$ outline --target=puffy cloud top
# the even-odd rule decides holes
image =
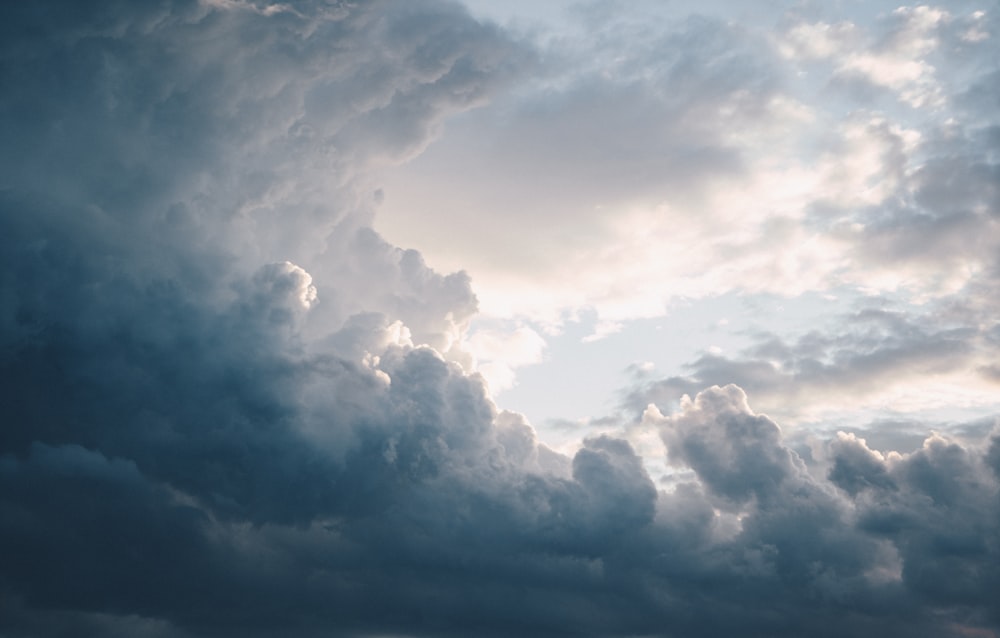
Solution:
[[[432,141],[445,117],[480,104],[513,80],[536,57],[530,46],[444,2],[178,1],[4,3],[0,9],[0,126],[0,402],[0,632],[5,636],[490,636],[525,635],[959,636],[1000,630],[995,593],[1000,587],[1000,432],[977,444],[935,436],[910,455],[871,450],[860,438],[840,436],[809,464],[790,448],[774,421],[753,411],[739,386],[710,387],[667,416],[651,408],[643,425],[660,433],[679,478],[670,489],[658,489],[630,443],[608,435],[589,438],[569,457],[546,447],[521,415],[497,410],[481,377],[464,369],[463,332],[477,305],[468,275],[435,273],[417,251],[393,247],[372,228],[374,168],[406,160]]]

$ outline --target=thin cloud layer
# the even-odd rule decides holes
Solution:
[[[768,414],[798,422],[842,417],[848,412],[842,407],[909,413],[931,412],[945,404],[950,408],[997,409],[997,384],[990,367],[997,354],[993,323],[971,312],[952,313],[947,305],[934,305],[919,315],[902,311],[868,308],[846,315],[791,339],[773,334],[756,335],[752,346],[732,355],[707,352],[685,366],[687,374],[640,380],[627,390],[623,403],[627,410],[638,416],[650,402],[665,406],[675,404],[685,394],[692,395],[708,385],[735,383],[747,390]]]
[[[477,306],[468,275],[435,273],[417,251],[393,247],[371,227],[379,197],[370,174],[407,159],[432,142],[445,119],[492,98],[537,63],[537,50],[447,3],[213,2],[5,4],[0,11],[0,123],[6,143],[0,157],[0,373],[4,424],[0,431],[0,632],[5,636],[459,636],[550,635],[951,636],[1000,631],[1000,611],[991,595],[1000,585],[1000,432],[969,444],[934,435],[910,455],[871,449],[859,438],[841,434],[815,459],[802,459],[738,386],[708,387],[667,415],[648,405],[639,424],[662,439],[664,460],[684,475],[671,490],[658,489],[629,442],[610,436],[588,437],[571,457],[548,449],[521,415],[498,410],[474,364],[464,331]],[[537,334],[524,331],[524,358],[538,357]]]

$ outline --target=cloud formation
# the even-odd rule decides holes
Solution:
[[[424,249],[432,263],[462,264],[478,284],[487,314],[551,321],[562,311],[591,308],[607,322],[661,316],[672,301],[734,292],[791,295],[846,286],[876,293],[899,293],[919,298],[953,293],[972,282],[994,259],[997,237],[992,219],[993,143],[995,87],[995,16],[962,5],[949,8],[880,6],[881,14],[865,21],[822,9],[789,9],[772,23],[731,21],[728,15],[680,17],[645,5],[632,11],[590,11],[546,47],[542,77],[457,122],[444,139],[406,168],[385,173],[390,192],[379,224],[390,237],[405,237]],[[431,188],[458,169],[464,177],[447,190]],[[968,181],[948,178],[961,164],[971,168]],[[934,197],[949,189],[958,199]]]
[[[1000,612],[991,594],[1000,586],[1000,432],[975,445],[934,435],[910,455],[871,449],[859,438],[841,435],[808,463],[786,444],[777,423],[751,409],[743,389],[730,385],[693,392],[672,415],[647,405],[641,425],[660,435],[666,460],[685,474],[671,490],[658,489],[629,442],[611,436],[588,437],[571,457],[548,449],[521,415],[497,410],[462,338],[477,303],[466,273],[435,273],[417,251],[392,246],[371,227],[378,197],[370,173],[411,157],[432,141],[445,118],[488,100],[536,62],[532,47],[444,2],[287,3],[181,0],[155,3],[5,3],[0,11],[0,122],[6,142],[0,157],[0,400],[0,632],[5,636],[459,636],[550,635],[953,636],[1000,631]],[[742,82],[724,63],[722,78]],[[538,341],[524,332],[530,357]]]
[[[867,308],[832,321],[792,339],[769,333],[757,335],[752,345],[734,356],[708,352],[686,365],[689,374],[640,381],[628,390],[625,404],[637,415],[651,402],[666,406],[709,385],[735,383],[749,391],[770,413],[794,420],[812,420],[844,412],[842,404],[917,413],[940,405],[940,396],[949,396],[952,407],[995,407],[996,385],[988,370],[996,348],[982,328],[993,328],[970,313],[962,321],[942,322],[943,311],[938,305],[927,314],[915,316],[901,311]]]

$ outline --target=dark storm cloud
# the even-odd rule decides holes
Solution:
[[[669,461],[693,469],[690,481],[659,494],[629,443],[609,437],[588,439],[571,459],[545,448],[520,416],[496,411],[481,381],[447,359],[449,340],[476,307],[467,276],[433,273],[417,253],[390,246],[371,229],[370,166],[403,160],[428,142],[444,117],[489,97],[530,55],[493,28],[477,24],[454,5],[431,3],[218,3],[7,3],[0,9],[3,136],[0,232],[0,632],[5,636],[82,636],[577,635],[959,635],[978,628],[997,630],[998,492],[1000,434],[977,447],[934,437],[912,455],[883,458],[847,436],[829,446],[829,477],[811,474],[770,419],[752,412],[741,389],[708,389],[673,416],[649,415],[668,446]]]

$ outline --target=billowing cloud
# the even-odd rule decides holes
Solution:
[[[875,449],[845,433],[806,460],[789,446],[775,420],[753,411],[744,390],[734,386],[694,392],[671,414],[647,405],[638,427],[660,438],[675,480],[659,489],[630,442],[608,435],[585,438],[571,456],[547,448],[522,415],[498,409],[474,363],[490,360],[513,365],[539,356],[540,336],[526,327],[514,347],[465,331],[478,306],[468,274],[434,272],[418,251],[394,246],[373,229],[379,169],[412,158],[436,138],[444,121],[495,96],[540,61],[532,45],[473,19],[458,5],[435,1],[342,3],[214,1],[141,3],[6,3],[0,11],[0,127],[0,381],[0,632],[5,636],[457,636],[550,635],[949,636],[998,631],[998,497],[1000,433],[972,443],[935,435],[910,454]],[[730,53],[722,25],[694,21],[671,38],[701,34],[715,44],[703,54],[718,77],[686,72],[683,55],[663,71],[687,90],[656,98],[687,115],[748,84],[753,105],[771,91],[767,73],[742,76],[747,64]],[[711,136],[696,148],[739,174],[741,155]],[[995,345],[994,328],[974,333]],[[928,203],[947,191],[927,188]],[[918,342],[930,329],[905,333]]]

